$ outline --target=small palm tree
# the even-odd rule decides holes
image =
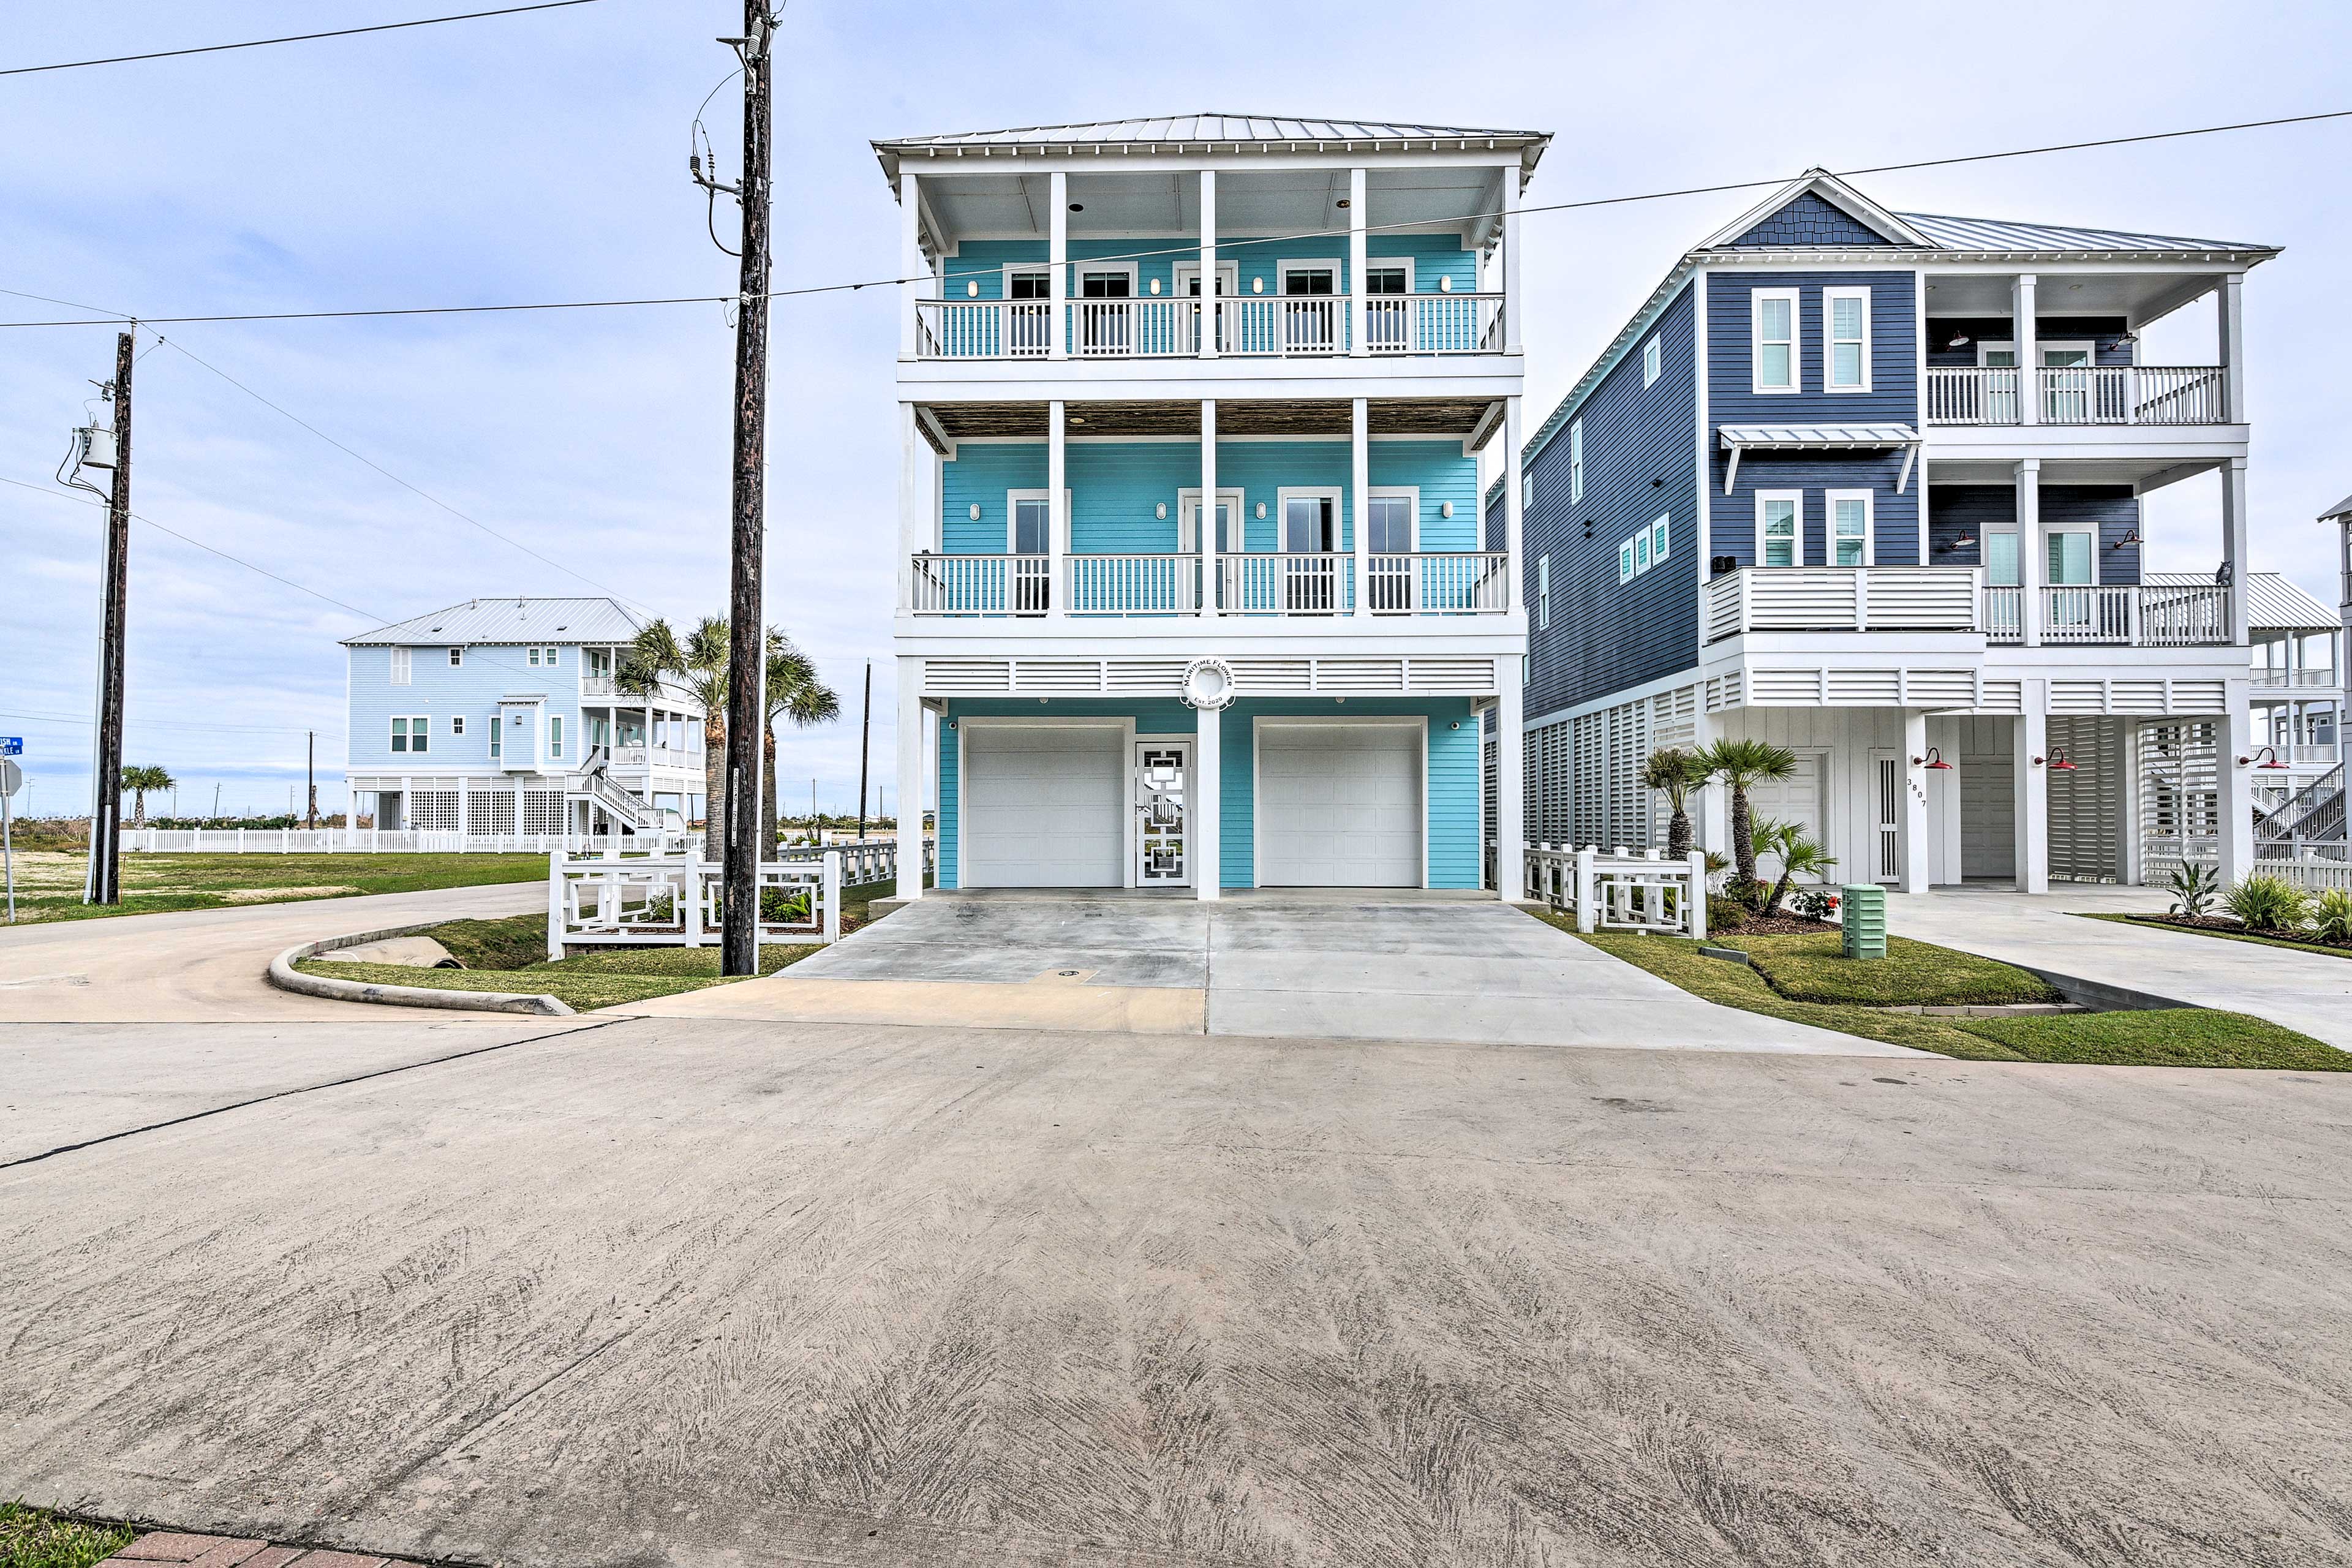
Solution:
[[[656,619],[642,628],[622,654],[614,672],[617,688],[635,698],[659,697],[667,687],[682,692],[703,709],[707,844],[714,848],[724,840],[723,814],[727,739],[728,676],[730,658],[728,624],[723,617],[705,617],[681,640],[665,619]]]
[[[176,782],[165,768],[158,765],[123,766],[121,774],[121,790],[132,795],[134,801],[134,826],[143,828],[146,824],[144,796],[146,793],[165,791],[175,787]]]
[[[768,634],[765,692],[768,722],[763,727],[763,750],[767,784],[763,798],[762,854],[772,853],[779,841],[780,795],[775,724],[779,719],[788,720],[795,728],[807,728],[838,720],[841,707],[836,694],[820,680],[814,665],[780,629],[771,628]]]
[[[1693,753],[1678,747],[1665,747],[1653,752],[1644,764],[1643,782],[1646,788],[1666,795],[1671,810],[1665,850],[1669,858],[1680,859],[1689,855],[1693,835],[1686,807],[1689,793],[1705,784],[1707,774]]]
[[[1730,828],[1738,880],[1744,885],[1756,881],[1756,848],[1748,788],[1757,783],[1788,778],[1798,765],[1795,754],[1787,749],[1757,739],[1718,739],[1697,753],[1698,763],[1707,776],[1723,778],[1731,792]]]
[[[1755,842],[1759,852],[1777,857],[1781,867],[1762,910],[1764,918],[1776,916],[1797,876],[1805,876],[1819,879],[1836,863],[1798,822],[1777,822],[1765,819],[1755,824]]]

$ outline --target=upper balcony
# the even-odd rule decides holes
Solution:
[[[1988,644],[2154,647],[2223,647],[2231,644],[2229,591],[2210,582],[2197,584],[2038,585],[2030,592],[2034,614],[2027,619],[2028,589],[1986,584],[1979,566],[1889,565],[1864,567],[1742,567],[1717,574],[1708,583],[1704,608],[1708,642],[1757,632],[1947,632],[1980,634]]]
[[[1057,334],[1054,302],[1030,299],[918,300],[915,357],[925,360],[1119,360],[1234,358],[1327,358],[1353,355],[1360,342],[1370,357],[1491,354],[1506,352],[1505,295],[1448,292],[1272,296],[1214,300],[1214,352],[1204,339],[1203,301],[1195,298],[1091,298],[1065,301]]]
[[[2220,366],[2154,366],[2110,364],[2021,368],[2012,365],[1928,366],[1925,388],[1925,422],[1931,426],[2209,426],[2227,423],[2224,368]]]

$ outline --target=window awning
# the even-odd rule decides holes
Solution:
[[[1731,494],[1742,455],[1748,451],[1904,450],[1904,460],[1895,488],[1897,494],[1904,492],[1921,445],[1921,437],[1913,427],[1898,424],[1726,425],[1718,427],[1721,445],[1730,455],[1724,483],[1724,494]]]

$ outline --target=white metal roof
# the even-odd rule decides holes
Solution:
[[[646,623],[613,598],[600,596],[575,598],[505,597],[472,600],[344,639],[344,646],[394,645],[572,644],[623,643],[631,639]]]
[[[1198,113],[906,137],[877,141],[875,147],[895,151],[948,148],[1064,147],[1103,145],[1277,145],[1286,149],[1321,144],[1472,142],[1505,146],[1548,141],[1546,132],[1402,122],[1346,121],[1276,116]]]
[[[1901,424],[1791,424],[1763,426],[1719,426],[1720,443],[1727,448],[1740,447],[1754,448],[1864,448],[1885,447],[1915,444],[1921,440],[1916,431]]]
[[[2262,244],[1995,219],[1908,213],[1898,215],[1941,248],[1969,251],[2135,253],[2170,251],[2217,252],[2261,252],[2275,248]]]
[[[2339,629],[2343,624],[2338,614],[2278,572],[2250,573],[2246,580],[2249,626],[2264,630],[2324,631]],[[2211,574],[2184,573],[2144,573],[2142,582],[2150,586],[2184,586],[2209,585],[2215,581]]]
[[[2341,500],[2320,514],[2318,521],[2324,522],[2340,521],[2352,516],[2352,495],[2348,495]]]

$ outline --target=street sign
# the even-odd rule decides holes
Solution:
[[[23,751],[22,737],[0,736],[0,756],[13,756],[21,755]]]
[[[0,759],[0,797],[12,797],[22,786],[24,776],[21,767],[14,762]]]

